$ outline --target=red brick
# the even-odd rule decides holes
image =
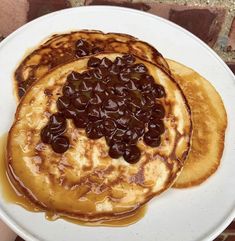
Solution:
[[[43,15],[48,13],[66,8],[71,7],[71,5],[69,1],[67,0],[46,0],[48,1],[42,0],[28,0],[29,4],[28,21],[29,21]]]
[[[18,236],[15,241],[24,241],[24,239],[22,239],[22,238]]]
[[[192,32],[208,44],[208,45],[213,46],[217,39],[224,21],[226,11],[222,8],[210,7],[210,9],[201,7],[179,5],[175,4],[168,4],[148,2],[144,3],[139,2],[131,3],[128,1],[121,1],[117,0],[113,1],[109,0],[86,0],[85,5],[111,5],[127,7],[141,10],[146,11],[170,20]]]
[[[27,19],[27,15],[28,9],[29,8],[27,0],[0,0],[0,10],[1,8],[0,17],[0,35],[6,36],[18,28],[25,23],[26,23]]]
[[[219,236],[212,241],[223,241],[224,240],[224,236],[222,235]]]
[[[223,241],[235,241],[235,235],[230,235]]]
[[[6,36],[27,22],[44,14],[62,9],[67,8],[72,6],[68,0],[46,0],[48,1],[42,0],[0,0],[0,10],[1,8],[0,17],[0,36]]]
[[[226,229],[226,230],[233,231],[234,231],[234,235],[235,233],[235,221],[233,221]],[[233,71],[234,73],[235,71],[235,62],[229,62],[227,63],[229,66]]]
[[[104,5],[115,6],[119,6],[124,7],[131,8],[139,10],[146,11],[150,10],[151,6],[148,4],[142,2],[132,3],[130,1],[124,0],[86,0],[85,3],[85,5]]]
[[[234,17],[232,22],[229,34],[228,45],[228,49],[231,50],[235,50],[235,17]]]
[[[228,62],[227,64],[234,74],[235,76],[235,62]],[[233,230],[235,234],[235,222],[232,222],[228,227],[226,230]]]
[[[197,36],[202,40],[212,46],[213,46],[217,39],[220,31],[221,26],[218,25],[218,20],[219,12],[217,11],[212,11],[208,9],[195,9],[177,10],[171,9],[169,15],[169,20],[170,20],[183,27],[191,32]]]

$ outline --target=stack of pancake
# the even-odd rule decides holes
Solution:
[[[189,187],[200,184],[216,171],[219,165],[223,150],[225,129],[227,124],[226,113],[222,100],[212,85],[195,71],[175,61],[166,59],[152,46],[129,35],[113,33],[106,34],[98,31],[79,31],[70,33],[54,35],[24,58],[15,71],[15,78],[19,102],[14,121],[8,137],[8,174],[16,188],[34,203],[44,210],[90,222],[118,219],[129,215],[138,209],[152,198],[172,186],[178,188]]]

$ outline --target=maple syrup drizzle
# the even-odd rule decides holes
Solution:
[[[56,221],[54,220],[62,219],[72,223],[84,226],[101,226],[118,227],[127,226],[135,223],[144,217],[147,209],[147,205],[140,208],[136,211],[131,213],[129,216],[123,217],[119,219],[102,221],[92,222],[81,221],[81,220],[74,218],[65,216],[61,214],[53,213],[52,212],[43,210],[30,201],[27,197],[22,194],[15,188],[10,179],[7,173],[6,154],[7,134],[3,134],[5,135],[0,136],[0,188],[2,195],[4,199],[7,203],[15,204],[19,205],[25,209],[32,212],[45,212],[45,218],[50,221]]]

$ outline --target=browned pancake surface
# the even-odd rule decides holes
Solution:
[[[213,174],[217,169],[220,163],[224,147],[225,130],[227,126],[227,118],[226,111],[220,96],[213,86],[208,81],[193,70],[181,64],[171,60],[167,60],[173,75],[174,75],[175,79],[182,89],[187,99],[191,109],[193,126],[192,145],[183,170],[174,185],[174,187],[181,188],[194,186],[200,184]]]
[[[165,108],[166,114],[164,118],[165,131],[161,139],[161,145],[157,148],[147,147],[141,139],[138,144],[141,151],[141,159],[135,164],[128,164],[123,158],[113,159],[108,156],[108,147],[104,138],[93,140],[87,138],[84,131],[76,128],[71,120],[67,121],[68,127],[65,134],[70,140],[71,147],[64,154],[58,154],[53,151],[50,146],[42,143],[40,136],[41,129],[46,125],[51,114],[57,112],[56,101],[61,94],[67,75],[72,71],[82,72],[87,69],[87,62],[89,58],[84,58],[62,66],[50,72],[32,86],[22,99],[16,113],[15,121],[10,131],[8,141],[8,172],[19,190],[44,209],[76,217],[83,220],[96,221],[102,219],[117,218],[136,209],[158,194],[170,187],[174,182],[182,169],[190,145],[191,129],[190,115],[186,100],[175,82],[157,66],[136,57],[138,63],[144,63],[156,82],[164,86],[166,93],[166,98],[160,99],[161,103]],[[118,53],[97,54],[98,58],[107,57],[112,60],[123,55]],[[50,95],[45,94],[49,91]]]
[[[99,31],[84,31],[86,30],[64,34],[53,35],[49,40],[38,47],[24,59],[15,71],[15,76],[18,96],[22,97],[27,89],[31,86],[31,84],[41,77],[49,71],[59,65],[80,58],[76,56],[76,42],[81,39],[85,40],[89,44],[91,49],[89,54],[93,54],[99,52],[108,51],[113,52],[130,53],[149,60],[154,59],[154,63],[160,64],[165,71],[169,71],[167,63],[159,52],[149,44],[139,40],[129,35],[116,33],[109,33],[105,34]]]

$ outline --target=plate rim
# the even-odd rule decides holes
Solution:
[[[43,20],[48,19],[56,15],[65,14],[71,11],[76,11],[82,9],[109,9],[117,11],[131,12],[156,19],[161,22],[163,22],[179,30],[190,37],[198,42],[207,52],[218,60],[220,64],[227,72],[234,81],[235,84],[235,76],[231,70],[218,54],[204,42],[196,36],[187,30],[180,26],[168,20],[150,13],[139,10],[123,7],[104,5],[93,5],[91,6],[81,6],[68,8],[50,13],[39,17],[25,24],[17,29],[0,42],[0,51],[8,41],[12,39],[25,30],[29,27],[33,26],[34,24]],[[32,233],[26,230],[12,218],[8,216],[7,212],[0,208],[0,218],[15,232],[19,235],[26,240],[33,241],[41,241],[35,237]],[[210,231],[204,236],[202,240],[212,240],[218,236],[233,220],[235,217],[235,203],[229,215],[222,221],[210,232]]]

